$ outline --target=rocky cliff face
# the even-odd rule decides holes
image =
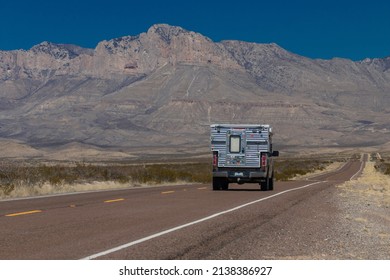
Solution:
[[[0,51],[0,138],[18,141],[18,146],[29,145],[36,149],[48,149],[72,143],[72,151],[77,143],[93,147],[131,152],[142,147],[170,147],[175,151],[193,150],[197,145],[206,151],[208,146],[208,124],[216,122],[236,122],[272,123],[277,132],[276,144],[291,148],[378,145],[388,143],[390,134],[387,116],[390,111],[390,58],[377,58],[354,62],[346,59],[314,60],[291,53],[274,44],[259,44],[235,41],[214,42],[200,34],[169,25],[154,25],[145,33],[100,42],[94,50],[71,45],[63,45],[44,42],[26,51]]]
[[[82,75],[103,78],[110,78],[114,75],[148,74],[167,64],[175,65],[179,63],[184,63],[204,65],[211,64],[226,68],[240,68],[237,62],[224,47],[197,33],[187,31],[179,27],[174,27],[166,25],[154,25],[148,31],[137,36],[128,36],[100,42],[94,50],[86,49],[72,45],[55,44],[48,42],[44,42],[31,48],[27,51],[22,50],[9,52],[5,51],[0,52],[0,79],[5,80],[13,80],[22,78],[35,79],[46,79],[57,75]]]

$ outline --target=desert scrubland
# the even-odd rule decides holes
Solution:
[[[131,163],[111,162],[107,163],[97,162],[52,162],[0,161],[0,197],[4,198],[23,197],[63,193],[126,188],[157,186],[167,184],[178,184],[211,183],[211,160],[202,159],[196,162],[185,162]],[[280,181],[293,179],[298,180],[310,175],[314,175],[336,169],[349,159],[357,155],[321,155],[303,157],[289,157],[277,159],[275,163],[275,179]]]

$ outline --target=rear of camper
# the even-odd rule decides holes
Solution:
[[[266,124],[259,125],[247,124],[214,124],[210,126],[211,128],[211,150],[213,154],[213,190],[228,189],[229,183],[236,183],[240,184],[247,183],[259,183],[261,191],[273,190],[274,178],[273,157],[278,156],[280,152],[272,150],[272,128]]]

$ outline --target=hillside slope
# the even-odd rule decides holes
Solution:
[[[371,146],[383,145],[390,141],[388,114],[390,113],[390,58],[367,59],[355,62],[348,59],[314,60],[291,53],[274,44],[260,44],[236,41],[214,42],[200,34],[169,25],[160,24],[153,26],[145,33],[100,42],[95,49],[86,49],[76,46],[44,42],[28,50],[0,51],[0,137],[4,139],[0,144],[13,140],[19,145],[30,146],[34,153],[25,153],[29,157],[50,156],[51,152],[66,149],[70,145],[74,156],[75,147],[93,149],[97,151],[112,151],[114,155],[155,153],[191,153],[208,152],[208,124],[226,122],[271,123],[276,131],[275,144],[283,149],[295,150],[311,148]],[[70,156],[64,151],[58,158]]]

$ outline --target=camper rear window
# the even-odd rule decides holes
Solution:
[[[240,153],[241,147],[241,137],[238,135],[233,135],[231,136],[230,137],[230,153]]]

